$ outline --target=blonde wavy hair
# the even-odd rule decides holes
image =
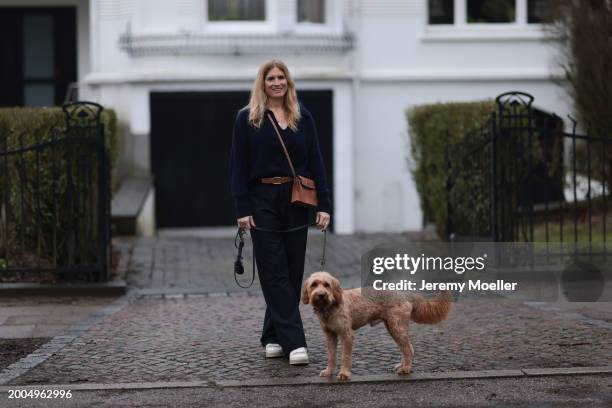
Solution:
[[[276,68],[280,69],[284,74],[287,81],[287,91],[284,98],[283,104],[285,113],[289,126],[293,131],[297,131],[297,125],[301,116],[296,90],[295,83],[285,63],[278,59],[272,59],[263,63],[260,67],[251,91],[248,107],[250,111],[248,120],[251,125],[260,129],[265,118],[265,111],[267,107],[268,96],[265,92],[265,80],[266,76],[271,69]]]

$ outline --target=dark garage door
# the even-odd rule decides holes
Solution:
[[[236,225],[228,179],[228,162],[233,124],[237,111],[248,103],[249,93],[244,91],[231,92],[207,92],[151,93],[151,166],[155,179],[156,221],[159,228],[222,226]],[[333,186],[332,117],[332,91],[299,91],[299,98],[313,114],[317,122],[322,152],[330,185]]]

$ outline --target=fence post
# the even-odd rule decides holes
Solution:
[[[490,121],[491,125],[490,134],[491,156],[491,172],[490,205],[490,215],[491,235],[493,242],[498,242],[497,210],[497,201],[496,203],[497,195],[497,168],[496,170],[497,162],[497,138],[496,134],[497,130],[496,121],[496,113],[492,112]]]
[[[95,140],[97,161],[97,206],[96,210],[97,216],[97,248],[96,279],[99,281],[108,281],[109,256],[110,246],[109,224],[110,212],[108,206],[110,195],[108,179],[108,163],[105,143],[104,126],[101,120],[101,114],[104,109],[102,106],[96,103],[83,101],[77,101],[63,106],[66,120],[66,126],[68,135],[73,127],[79,126],[85,129],[87,133],[94,132],[92,140]]]
[[[454,227],[452,219],[452,214],[451,193],[452,189],[451,170],[451,165],[449,155],[449,142],[450,138],[448,128],[446,131],[446,141],[444,151],[444,168],[446,175],[446,208],[447,212],[446,221],[446,234],[448,239],[452,241],[454,237]]]
[[[106,146],[105,145],[105,139],[104,124],[101,123],[100,115],[101,111],[99,111],[96,120],[96,128],[98,144],[97,143],[98,165],[98,221],[99,253],[99,267],[100,265],[98,280],[104,282],[108,281],[109,275],[108,269],[109,265],[110,251],[109,221],[110,215],[109,207],[110,195],[110,188],[108,180],[109,170]]]

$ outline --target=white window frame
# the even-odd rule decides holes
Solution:
[[[425,29],[421,36],[422,40],[467,40],[471,39],[484,40],[502,40],[506,39],[510,40],[523,39],[544,39],[548,34],[543,31],[543,24],[539,23],[527,23],[527,0],[515,0],[516,4],[515,21],[508,23],[467,23],[467,0],[454,0],[454,24],[429,24],[429,0],[424,2],[425,12]]]
[[[278,0],[265,0],[265,21],[210,21],[208,14],[208,0],[204,0],[204,28],[205,32],[210,33],[240,34],[249,33],[275,33],[278,28],[278,19],[277,4]]]
[[[301,34],[326,34],[335,32],[339,32],[338,28],[340,25],[339,17],[341,17],[342,5],[342,1],[334,0],[325,0],[325,19],[324,23],[300,22],[298,20],[298,0],[295,0],[294,19],[294,32]]]

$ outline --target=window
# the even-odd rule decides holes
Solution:
[[[266,13],[265,6],[266,0],[208,0],[208,17],[209,21],[264,21],[266,18]]]
[[[454,0],[429,0],[429,24],[453,24],[454,20]]]
[[[528,23],[542,23],[543,21],[546,8],[546,0],[528,0]]]
[[[69,85],[77,80],[77,66],[76,7],[41,8],[33,7],[0,7],[0,38],[2,38],[2,62],[0,66],[0,106],[45,106],[62,105]]]
[[[515,0],[467,0],[467,23],[508,23],[515,22],[516,15],[515,14]]]
[[[53,31],[54,31],[53,16],[41,14],[39,15],[24,15],[23,20],[23,42],[24,52],[23,56],[24,88],[24,106],[53,106],[55,98],[54,69],[53,47],[54,41]]]
[[[428,0],[428,24],[433,25],[505,24],[539,24],[543,22],[549,0]]]
[[[297,19],[299,23],[314,23],[321,24],[325,23],[325,0],[298,0],[297,7],[297,12],[298,14]]]

